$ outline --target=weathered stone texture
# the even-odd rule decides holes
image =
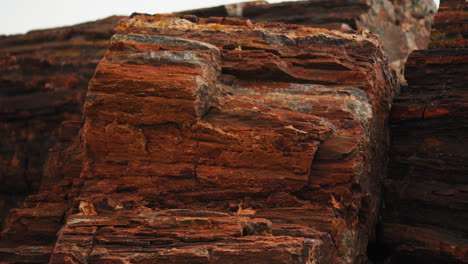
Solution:
[[[81,121],[81,111],[88,83],[94,72],[96,66],[103,55],[108,44],[108,40],[112,34],[112,28],[119,18],[118,16],[98,21],[64,28],[34,31],[24,35],[6,36],[0,37],[0,222],[1,224],[9,209],[18,207],[25,196],[35,192],[39,189],[44,165],[47,159],[49,149],[53,147],[58,141],[58,129],[62,121],[69,120]]]
[[[403,73],[405,63],[408,56],[413,50],[418,50],[427,48],[432,23],[436,8],[433,0],[420,0],[414,1],[394,0],[310,0],[306,1],[287,2],[270,4],[265,1],[256,1],[181,12],[185,14],[192,14],[202,17],[209,17],[213,16],[247,18],[255,22],[280,22],[304,25],[312,27],[332,29],[346,31],[352,30],[369,31],[377,34],[384,46],[385,52],[390,61],[391,67],[396,70],[402,82],[404,78]]]
[[[408,82],[401,95],[396,98],[391,117],[392,142],[390,176],[385,185],[385,203],[383,233],[383,242],[393,250],[391,257],[395,263],[466,263],[468,259],[468,241],[467,232],[468,212],[467,177],[468,171],[466,167],[467,161],[468,138],[466,133],[468,110],[467,76],[468,50],[466,41],[459,36],[466,35],[467,4],[464,0],[456,1],[441,1],[440,9],[435,19],[436,23],[432,35],[432,41],[428,50],[419,50],[412,53],[407,62],[406,75]]]
[[[12,263],[48,263],[51,256],[57,233],[62,226],[66,216],[74,205],[74,198],[79,194],[82,184],[80,177],[84,151],[77,132],[81,126],[81,122],[63,121],[59,131],[58,143],[50,150],[49,157],[45,167],[40,190],[38,194],[30,195],[26,197],[22,206],[11,210],[5,221],[1,235],[0,250],[0,259]]]
[[[467,3],[459,0],[443,0],[441,4],[437,15],[434,20],[434,26],[431,32],[431,41],[429,45],[430,49],[445,48],[465,48],[468,46],[468,42],[466,38],[466,33],[468,30],[466,7]]]
[[[6,83],[4,121],[6,149],[2,150],[2,168],[24,175],[29,189],[9,192],[19,196],[40,189],[38,194],[27,197],[22,207],[12,210],[5,223],[0,244],[0,259],[9,262],[36,263],[105,263],[366,263],[366,243],[373,238],[380,207],[382,182],[387,173],[388,111],[398,87],[374,32],[379,35],[392,65],[399,73],[408,53],[415,48],[425,48],[433,8],[432,1],[313,1],[270,4],[260,1],[189,12],[204,16],[225,16],[250,18],[259,24],[236,18],[198,18],[192,15],[134,15],[118,25],[107,52],[97,68],[85,99],[83,91],[108,43],[114,18],[91,24],[1,39],[1,83]],[[466,256],[465,230],[466,190],[463,180],[464,145],[453,144],[453,138],[467,141],[463,133],[466,104],[465,79],[459,78],[466,64],[465,43],[458,33],[464,26],[440,22],[454,19],[442,12],[437,18],[438,25],[432,36],[439,49],[414,53],[407,64],[409,84],[393,112],[392,177],[386,183],[386,202],[384,228],[385,242],[394,250],[393,261],[445,260],[462,261]],[[42,154],[33,167],[27,159],[31,148]],[[338,29],[344,32],[282,24],[275,21]],[[15,125],[29,128],[18,137],[10,137]],[[459,16],[465,13],[444,3],[441,8]],[[420,78],[436,71],[442,72],[439,79]],[[24,110],[24,102],[40,98]],[[38,127],[45,129],[40,138],[35,134]],[[85,111],[82,123],[80,113],[83,100]],[[11,174],[1,174],[0,180],[10,179]],[[447,220],[447,215],[457,215],[456,220]],[[407,168],[411,175],[402,180]],[[446,36],[455,36],[453,41],[446,41]]]
[[[326,234],[315,231],[308,233],[303,237],[279,236],[272,236],[272,223],[266,220],[205,211],[175,210],[162,210],[155,212],[148,211],[134,212],[130,214],[115,214],[111,216],[79,216],[75,215],[68,218],[68,223],[61,231],[51,261],[53,263],[66,263],[73,260],[77,263],[195,263],[241,263],[254,261],[258,263],[309,263],[313,261],[322,261],[329,264],[331,260],[330,252],[323,250],[331,247],[331,241]]]
[[[237,263],[255,258],[260,263],[307,263],[313,260],[322,263],[357,263],[365,261],[366,242],[372,235],[380,199],[380,184],[385,172],[386,118],[391,99],[398,89],[376,38],[282,24],[253,24],[247,20],[214,18],[200,19],[193,16],[155,15],[136,15],[117,26],[108,51],[98,67],[86,98],[82,136],[85,151],[81,190],[61,231],[51,260],[55,264],[72,258],[80,264],[89,261],[128,261],[135,264],[143,261]],[[161,209],[172,209],[163,218]],[[184,217],[176,215],[182,210]]]

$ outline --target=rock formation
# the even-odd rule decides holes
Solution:
[[[391,250],[392,263],[468,263],[468,207],[467,170],[466,163],[468,159],[467,148],[467,138],[468,94],[466,89],[468,64],[468,46],[465,37],[467,33],[466,21],[468,17],[466,0],[441,1],[440,9],[435,19],[435,26],[432,32],[430,49],[416,51],[411,54],[406,65],[406,77],[409,85],[404,88],[402,94],[396,98],[392,113],[391,124],[392,140],[390,176],[385,185],[385,209],[382,240]]]
[[[398,76],[403,81],[403,71],[406,60],[411,51],[427,48],[433,16],[437,10],[433,0],[407,1],[401,0],[310,0],[308,1],[286,2],[273,4],[263,1],[256,1],[181,12],[185,14],[192,14],[202,17],[210,17],[214,16],[248,18],[255,22],[280,22],[304,25],[319,28],[335,29],[345,31],[352,30],[369,31],[378,35],[384,47],[385,52],[390,61],[391,67],[396,70]]]
[[[82,176],[86,179],[79,199],[95,204],[98,213],[113,216],[145,206],[154,210],[158,208],[204,210],[228,213],[230,209],[241,211],[246,207],[256,211],[255,216],[273,224],[271,229],[287,229],[292,223],[297,230],[313,228],[329,233],[336,244],[336,256],[346,263],[356,263],[364,256],[366,243],[372,232],[379,204],[380,183],[386,169],[382,161],[387,147],[386,120],[389,104],[397,87],[375,38],[281,24],[253,24],[247,20],[211,18],[135,15],[115,28],[118,33],[112,38],[109,50],[99,65],[91,82],[85,105],[83,139],[86,153]],[[301,263],[318,256],[301,255],[297,262]],[[115,252],[107,249],[108,258],[124,249]]]
[[[385,173],[386,121],[390,101],[398,89],[376,37],[356,35],[275,23],[253,24],[247,20],[215,18],[200,19],[193,16],[155,15],[136,15],[116,27],[117,34],[112,37],[110,47],[91,81],[85,104],[84,125],[80,137],[67,147],[59,148],[49,167],[59,175],[60,157],[84,162],[80,178],[65,177],[58,185],[29,198],[32,208],[19,209],[9,217],[3,236],[13,241],[32,240],[54,234],[61,217],[66,219],[52,254],[52,263],[61,263],[72,260],[78,263],[116,261],[142,262],[155,260],[173,262],[202,261],[238,263],[255,257],[257,262],[307,263],[313,260],[322,263],[357,263],[365,261],[366,242],[372,236],[380,202],[380,185]],[[51,245],[47,244],[40,253],[29,247],[29,254],[50,254]],[[24,226],[28,219],[35,220],[37,224]],[[41,216],[36,213],[41,206],[46,209]],[[2,253],[10,257],[13,249]]]
[[[34,31],[24,35],[6,36],[0,37],[0,218],[0,225],[9,209],[16,207],[21,203],[23,197],[38,190],[43,172],[43,167],[47,160],[48,152],[58,141],[58,129],[62,121],[80,121],[82,114],[81,110],[89,81],[95,70],[96,65],[102,57],[108,44],[108,40],[112,34],[112,28],[120,17],[112,17],[104,20],[68,27],[48,30]]]
[[[97,63],[102,56],[112,33],[112,28],[120,17],[113,17],[103,20],[69,27],[31,32],[25,35],[9,36],[0,36],[1,105],[0,111],[2,130],[2,141],[0,147],[0,181],[3,186],[0,190],[0,224],[10,208],[18,207],[25,195],[38,191],[48,151],[57,142],[58,128],[61,122],[67,120],[80,121],[85,90]],[[425,47],[428,26],[432,20],[433,7],[431,1],[389,3],[358,1],[317,1],[293,2],[270,5],[263,1],[249,2],[190,12],[203,16],[244,16],[260,22],[276,21],[302,24],[317,27],[346,30],[351,29],[369,30],[378,34],[387,47],[386,52],[396,66],[402,64],[410,50]],[[394,40],[399,40],[397,49]],[[402,49],[402,54],[394,54]]]
[[[430,49],[414,51],[406,65],[408,84],[397,98],[391,116],[390,177],[384,181],[388,169],[389,109],[399,89],[396,76],[389,66],[400,72],[410,50],[425,48],[433,11],[432,1],[349,0],[323,1],[313,0],[274,4],[258,1],[185,12],[177,15],[157,15],[135,14],[119,23],[106,51],[117,17],[67,28],[33,32],[23,36],[0,37],[0,113],[3,137],[0,147],[0,180],[11,184],[1,188],[1,211],[13,207],[3,226],[0,244],[0,262],[13,263],[350,263],[366,263],[367,241],[376,239],[375,226],[380,221],[377,236],[380,248],[389,251],[375,259],[394,263],[467,263],[465,158],[466,98],[465,85],[466,48],[466,2],[451,0],[442,3],[431,37]],[[293,24],[342,30],[332,31]]]
[[[3,185],[0,189],[0,225],[10,208],[19,206],[25,196],[38,190],[49,150],[57,141],[59,125],[63,120],[79,121],[85,92],[89,81],[108,44],[114,25],[122,17],[112,17],[107,19],[64,28],[34,31],[25,35],[7,36],[0,36],[0,92],[0,118],[2,140],[0,146],[0,181]],[[410,50],[426,48],[429,25],[432,20],[433,7],[432,0],[416,1],[378,1],[350,0],[321,1],[314,0],[298,2],[288,2],[270,5],[263,1],[249,2],[189,12],[202,16],[225,16],[244,17],[260,22],[271,22],[275,21],[300,24],[316,27],[345,30],[356,29],[377,33],[384,44],[387,54],[398,73]]]

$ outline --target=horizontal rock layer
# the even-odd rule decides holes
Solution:
[[[235,17],[249,19],[255,22],[279,22],[346,31],[351,30],[359,30],[365,33],[369,31],[377,34],[384,45],[385,52],[390,61],[391,67],[396,70],[403,82],[403,71],[406,60],[411,51],[425,49],[428,44],[432,20],[436,10],[436,6],[432,0],[415,1],[389,0],[310,0],[308,1],[296,1],[271,4],[265,1],[255,1],[181,12],[185,14],[191,14],[201,17],[210,17],[214,16],[225,17]]]
[[[80,177],[83,155],[82,145],[77,131],[81,126],[81,122],[64,121],[59,130],[59,142],[50,151],[44,172],[41,187],[38,194],[30,195],[26,197],[22,206],[11,210],[6,220],[1,234],[0,251],[0,259],[14,263],[47,263],[50,259],[57,236],[57,233],[63,225],[66,216],[74,206],[73,199],[79,194],[82,184]]]
[[[62,28],[34,31],[24,35],[0,36],[0,70],[2,74],[0,81],[0,100],[2,104],[0,111],[3,140],[0,149],[1,160],[0,181],[4,187],[0,189],[0,219],[4,219],[9,209],[19,206],[25,195],[35,193],[38,189],[48,150],[56,143],[59,124],[65,120],[80,120],[85,90],[99,60],[108,44],[114,25],[122,17],[113,17],[103,20]],[[387,1],[340,1],[315,1],[291,2],[270,5],[263,1],[249,2],[196,11],[187,11],[202,16],[243,16],[259,22],[276,21],[302,24],[312,26],[347,30],[351,28],[371,31],[377,33],[385,44],[387,55],[394,65],[400,65],[410,50],[425,47],[433,9],[431,0],[420,2],[394,1],[392,5]],[[395,40],[402,44],[395,45]]]
[[[442,48],[466,48],[468,44],[466,37],[467,25],[466,18],[467,20],[466,7],[467,3],[459,0],[443,0],[440,6],[437,16],[435,17],[434,26],[431,32],[431,38],[430,47],[431,49]]]
[[[367,240],[371,236],[379,202],[380,183],[385,172],[384,154],[386,147],[386,117],[389,104],[397,87],[375,38],[281,24],[253,24],[247,20],[213,18],[201,19],[191,16],[155,15],[135,15],[117,26],[108,51],[98,67],[87,94],[82,140],[85,151],[80,192],[73,205],[53,253],[52,261],[58,263],[68,257],[84,263],[88,259],[103,261],[122,259],[136,263],[141,260],[165,259],[170,262],[210,259],[214,264],[226,258],[238,263],[254,256],[261,262],[306,263],[311,258],[322,263],[355,263],[364,261]],[[187,234],[179,223],[156,239],[132,241],[131,234],[147,224],[136,224],[135,215],[142,211],[157,212],[161,209],[185,209],[193,221],[211,223],[215,220],[200,219],[196,212],[208,210],[225,216],[228,222],[237,223],[236,216],[255,217],[271,226],[271,230],[261,231],[274,237],[254,238],[248,228],[233,233],[243,250],[235,249],[223,238],[205,234],[195,226],[186,227],[196,236],[194,242],[207,239],[214,242],[192,245],[190,241],[173,240],[171,232]],[[77,212],[84,215],[97,215],[112,222],[127,218],[132,220],[117,224],[130,232],[121,243],[117,237],[121,231],[109,231],[107,241],[93,247],[102,224],[91,221],[83,231],[74,231]],[[138,243],[148,243],[145,247],[160,244],[158,252],[134,254]],[[304,244],[310,232],[324,234],[314,238],[313,245]],[[273,251],[257,251],[262,242]],[[227,227],[222,227],[222,234],[230,233]],[[334,244],[329,243],[326,236],[330,236]],[[72,247],[79,239],[80,247]]]
[[[253,259],[259,263],[303,263],[317,261],[324,263],[331,263],[330,252],[326,251],[331,245],[331,240],[327,234],[311,230],[299,238],[288,236],[291,229],[273,225],[268,220],[204,211],[176,210],[166,210],[154,212],[148,210],[137,213],[106,216],[81,216],[77,215],[69,217],[65,226],[61,231],[51,261],[53,263],[62,263],[73,260],[77,263],[141,263],[146,262],[169,263],[236,263],[249,262]],[[271,235],[278,231],[279,235]]]
[[[392,145],[391,154],[390,178],[385,182],[385,203],[383,231],[383,242],[392,249],[391,259],[396,263],[466,263],[468,259],[468,246],[467,227],[468,215],[467,172],[466,165],[468,158],[466,150],[468,139],[466,133],[468,109],[468,94],[466,88],[467,79],[466,74],[468,59],[467,47],[454,32],[467,35],[461,26],[467,15],[465,1],[442,1],[440,11],[435,19],[436,23],[432,35],[431,49],[413,52],[407,61],[406,76],[409,84],[395,100],[391,118]]]
[[[19,206],[24,196],[38,191],[49,150],[58,142],[59,138],[58,130],[62,122],[68,120],[81,121],[82,107],[88,83],[94,72],[97,64],[103,55],[108,44],[108,40],[112,34],[112,27],[118,21],[119,17],[111,17],[100,21],[62,28],[46,30],[34,31],[24,35],[0,36],[0,220],[1,224],[9,209]]]
[[[418,10],[414,2],[395,3],[395,15],[379,3],[355,3],[336,11],[344,15],[353,4],[359,17],[348,23],[321,25],[326,27],[339,26],[343,31],[351,28],[364,30],[361,37],[279,24],[252,25],[249,21],[215,18],[204,20],[189,16],[179,18],[134,16],[129,24],[121,24],[91,86],[87,101],[87,120],[82,137],[75,138],[80,122],[63,122],[61,129],[51,137],[59,141],[49,156],[40,193],[27,198],[23,208],[13,210],[2,234],[0,260],[45,263],[52,256],[52,262],[120,262],[140,263],[144,261],[239,263],[255,258],[256,262],[317,263],[363,262],[366,243],[372,235],[379,202],[380,181],[385,176],[386,110],[396,89],[378,46],[365,29],[378,33],[385,43],[387,55],[393,58],[389,48],[403,26],[404,47],[424,47],[432,7]],[[56,35],[75,42],[83,40],[77,34],[98,39],[109,37],[112,23],[103,21],[96,30],[76,29],[57,30],[42,38],[45,31],[30,36],[53,43]],[[452,233],[430,229],[435,236],[418,238],[411,235],[426,230],[404,225],[407,236],[385,238],[393,244],[425,245],[433,251],[439,238]],[[79,77],[76,101],[82,103],[84,84],[91,74]],[[230,16],[240,16],[242,4],[227,7]],[[96,56],[88,54],[95,65],[106,45],[96,45]],[[450,237],[450,245],[444,252],[464,244],[463,240]],[[317,1],[309,1],[324,6],[324,16],[334,10],[330,5]],[[64,222],[55,249],[51,246],[60,227]],[[78,120],[79,111],[60,120]],[[39,152],[43,153],[53,145],[40,143]],[[283,11],[297,3],[286,3],[276,7]],[[18,195],[37,189],[39,179],[34,177],[34,187]],[[29,85],[31,91],[43,86],[39,82]],[[18,198],[6,195],[5,199],[17,204]],[[254,10],[264,3],[249,3]],[[80,178],[84,153],[84,178]],[[46,131],[56,130],[60,121]],[[267,228],[258,230],[257,221]],[[185,208],[189,210],[165,210],[168,208]],[[10,65],[9,53],[3,61]],[[29,60],[22,60],[20,65],[28,65]],[[43,158],[36,170],[42,170]],[[163,221],[162,226],[150,221]],[[17,102],[31,101],[26,97]],[[322,16],[307,16],[314,20]],[[247,34],[237,32],[246,28]],[[273,14],[275,9],[265,6]],[[377,30],[368,25],[379,25]]]
[[[0,181],[4,187],[0,191],[0,219],[4,219],[9,209],[18,206],[26,194],[37,192],[48,150],[56,143],[58,125],[65,120],[80,120],[81,110],[85,91],[90,78],[107,45],[114,25],[121,17],[112,17],[107,19],[64,28],[34,31],[25,35],[7,36],[0,36],[0,70],[3,76],[0,81],[2,109],[0,111],[4,136],[2,140]],[[404,41],[410,49],[423,48],[426,42],[425,38],[433,7],[428,2],[420,3],[395,2],[389,15],[375,16],[389,8],[382,9],[383,3],[360,1],[315,1],[269,5],[262,1],[250,2],[191,12],[204,16],[243,16],[257,21],[277,21],[329,28],[342,28],[367,29],[380,35],[384,43],[388,42],[384,34],[388,34],[388,39],[400,39],[391,32],[401,32],[402,24],[410,36],[417,35],[418,37],[404,37]],[[393,43],[385,45],[387,54],[393,62],[407,56],[393,55],[397,50]],[[374,21],[376,16],[380,18],[376,22],[384,22],[384,27]],[[376,29],[369,25],[379,25]],[[410,41],[415,39],[416,44]]]

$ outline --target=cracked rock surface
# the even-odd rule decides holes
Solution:
[[[414,50],[419,50],[427,48],[433,18],[436,12],[436,7],[433,0],[414,0],[410,1],[404,0],[310,0],[308,1],[295,1],[270,4],[266,1],[253,1],[188,11],[182,13],[196,15],[200,17],[210,17],[214,16],[250,19],[254,22],[282,22],[290,24],[298,24],[318,28],[346,31],[357,30],[364,33],[371,32],[378,35],[384,47],[384,51],[390,62],[390,66],[396,71],[400,81],[404,83],[404,68],[407,57]]]
[[[62,156],[83,165],[79,178],[64,176],[59,185],[62,189],[48,190],[30,198],[32,206],[50,208],[47,203],[56,203],[58,208],[49,214],[57,215],[56,222],[46,215],[36,215],[42,224],[28,225],[29,231],[13,224],[36,218],[24,207],[8,220],[11,226],[3,232],[4,236],[18,243],[24,242],[27,236],[54,234],[57,222],[63,221],[51,257],[52,263],[131,262],[156,261],[174,263],[188,262],[235,263],[254,260],[259,263],[364,263],[367,240],[372,237],[380,200],[380,187],[384,176],[388,131],[386,123],[390,103],[398,87],[375,35],[365,36],[277,23],[254,24],[247,20],[171,15],[135,15],[116,26],[116,33],[90,84],[84,107],[84,122],[79,136],[57,153],[57,164]],[[66,191],[65,201],[49,201],[57,190]],[[59,175],[61,170],[54,163],[49,167]]]
[[[391,259],[396,263],[466,263],[468,259],[467,223],[468,219],[467,170],[466,166],[468,137],[466,133],[468,110],[467,77],[468,50],[466,39],[460,36],[466,35],[467,3],[462,0],[441,1],[440,9],[435,19],[435,24],[432,31],[430,48],[426,50],[419,50],[412,53],[406,65],[406,77],[409,85],[403,88],[403,92],[395,100],[391,117],[392,146],[390,155],[391,159],[389,179],[385,181],[385,206],[383,218],[382,242],[392,250]]]

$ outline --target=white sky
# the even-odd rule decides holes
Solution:
[[[234,3],[242,2],[242,0],[111,0],[5,0],[0,0],[0,35],[5,34],[10,34],[25,33],[30,30],[57,27],[76,24],[103,18],[113,15],[129,15],[134,12],[151,13],[166,13],[220,5]],[[286,0],[269,0],[270,3],[283,2]],[[435,0],[438,4],[439,0]]]

